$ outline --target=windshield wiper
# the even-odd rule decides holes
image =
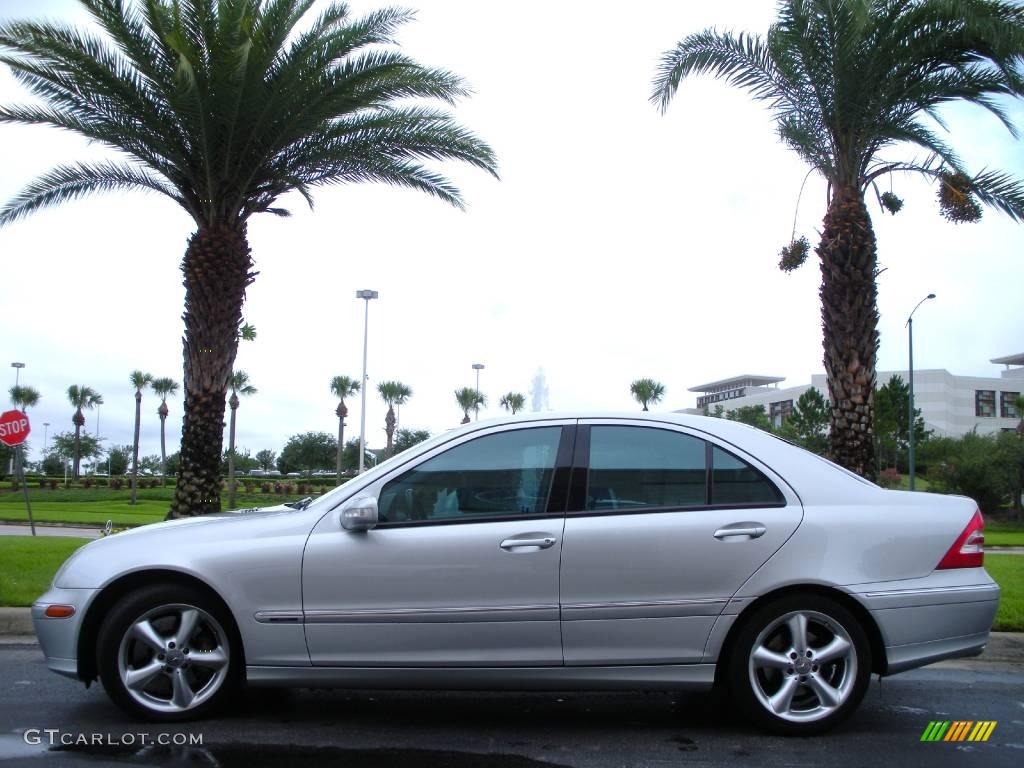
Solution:
[[[303,510],[309,506],[313,502],[313,497],[306,497],[302,499],[294,502],[288,502],[283,505],[297,510]]]

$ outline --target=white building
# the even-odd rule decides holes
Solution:
[[[1024,353],[991,359],[992,363],[1005,366],[999,377],[956,376],[943,369],[914,370],[915,407],[919,409],[926,426],[937,436],[959,436],[976,429],[980,435],[1015,429],[1021,419],[1013,400],[1024,391]],[[713,411],[716,405],[720,405],[727,411],[744,406],[763,406],[776,426],[780,425],[799,397],[812,386],[828,397],[825,374],[815,374],[808,385],[780,388],[782,377],[743,375],[692,387],[688,391],[699,393],[695,409],[683,409],[689,412]],[[883,385],[895,374],[907,382],[909,378],[907,370],[877,372],[877,386]]]

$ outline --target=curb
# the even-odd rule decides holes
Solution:
[[[0,637],[11,636],[35,636],[31,617],[31,608],[22,608],[0,607]]]

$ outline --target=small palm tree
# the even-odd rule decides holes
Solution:
[[[509,392],[502,397],[499,403],[500,407],[514,415],[525,407],[525,396],[517,392]]]
[[[138,453],[140,437],[142,391],[153,382],[153,375],[135,369],[130,375],[130,382],[135,391],[135,415],[131,473],[131,505],[136,504],[137,494]]]
[[[162,479],[166,484],[166,458],[165,425],[169,410],[166,402],[168,397],[176,393],[179,388],[179,384],[169,377],[155,378],[151,385],[153,390],[161,398],[161,403],[158,409],[158,415],[160,419],[161,468]]]
[[[378,384],[378,393],[388,406],[388,410],[385,421],[385,429],[387,437],[386,455],[391,457],[393,449],[393,437],[397,422],[394,408],[407,402],[413,394],[411,388],[398,381],[385,381]]]
[[[455,398],[459,406],[464,411],[464,417],[461,423],[466,425],[471,420],[469,414],[471,410],[478,411],[480,407],[486,404],[486,397],[470,386],[455,391]]]
[[[880,193],[877,181],[897,173],[919,174],[935,183],[941,213],[951,222],[974,221],[982,216],[979,201],[1005,213],[1017,222],[1024,220],[1024,184],[995,169],[971,175],[933,126],[945,129],[940,108],[951,103],[969,103],[988,109],[1015,134],[1002,97],[1024,94],[1020,66],[1024,43],[1024,11],[1019,4],[990,0],[779,0],[776,20],[765,37],[708,30],[690,34],[663,55],[650,99],[665,111],[684,77],[708,73],[748,92],[771,108],[780,137],[827,183],[828,204],[816,253],[820,262],[824,362],[831,404],[830,457],[846,468],[871,480],[876,470],[873,430],[878,330],[876,240],[865,198],[873,190],[883,210],[896,214],[903,202],[890,191]],[[780,267],[786,272],[799,266],[808,256],[810,242],[794,233],[791,243],[782,249]],[[922,162],[905,153],[923,149],[930,157]]]
[[[340,485],[342,481],[342,464],[344,444],[344,421],[348,414],[348,410],[345,404],[345,399],[353,396],[360,391],[360,382],[347,376],[335,376],[330,383],[330,391],[340,400],[336,412],[339,421],[336,466],[336,485]]]
[[[98,405],[103,405],[103,397],[88,386],[71,385],[67,391],[67,396],[70,403],[75,409],[72,420],[75,427],[73,468],[72,479],[78,479],[79,475],[81,451],[81,429],[85,424],[84,410],[91,410]]]
[[[25,412],[28,407],[35,407],[38,403],[41,397],[38,391],[29,386],[20,385],[16,385],[10,388],[9,393],[11,402],[16,408]]]
[[[75,133],[114,152],[107,160],[66,163],[39,177],[0,209],[0,227],[41,209],[100,191],[143,190],[174,202],[195,224],[182,263],[185,291],[182,455],[170,517],[220,512],[222,439],[226,395],[238,348],[245,292],[256,276],[248,238],[248,220],[258,214],[288,215],[278,200],[293,191],[311,204],[313,189],[330,184],[378,182],[419,190],[460,208],[464,204],[458,188],[437,168],[437,161],[457,160],[496,175],[494,151],[434,103],[451,104],[468,93],[460,78],[442,69],[422,66],[396,49],[396,32],[414,17],[409,10],[385,9],[355,18],[343,2],[325,3],[314,19],[310,0],[81,0],[96,27],[6,21],[0,25],[0,60],[38,99],[0,108],[0,122],[52,126]]]
[[[246,372],[242,370],[232,372],[229,382],[231,394],[229,401],[230,413],[229,447],[228,456],[228,508],[233,509],[235,505],[236,483],[234,467],[235,455],[236,416],[240,402],[238,395],[249,396],[256,394],[258,390],[249,383],[249,378]]]
[[[665,386],[659,382],[649,378],[644,378],[633,381],[630,387],[630,391],[634,398],[643,406],[642,411],[648,411],[648,404],[653,405],[662,401],[665,393]]]

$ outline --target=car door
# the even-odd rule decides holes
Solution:
[[[418,458],[412,466],[400,466],[358,495],[377,498],[379,522],[374,529],[356,534],[342,529],[339,518],[345,504],[325,515],[314,528],[305,551],[302,580],[307,643],[313,665],[358,666],[533,666],[562,664],[558,585],[567,483],[576,422],[562,420],[488,428],[455,439]]]
[[[791,535],[802,519],[802,508],[792,491],[759,462],[734,447],[716,443],[713,438],[669,423],[580,421],[562,553],[561,596],[564,653],[566,665],[682,663],[699,662],[712,625],[734,593]]]

